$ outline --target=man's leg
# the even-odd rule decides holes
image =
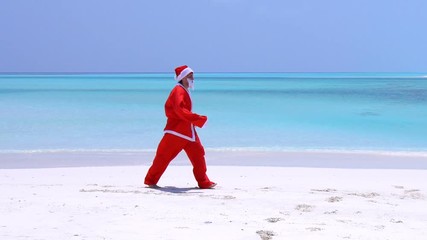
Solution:
[[[187,141],[183,139],[173,135],[169,134],[165,134],[159,144],[157,150],[156,155],[151,166],[148,171],[144,183],[147,185],[156,185],[162,175],[171,161],[176,157],[183,148]]]
[[[196,134],[196,142],[189,142],[184,148],[185,151],[191,162],[193,166],[193,173],[200,188],[209,188],[213,187],[216,183],[211,182],[206,174],[207,170],[205,158],[205,152],[200,140]]]

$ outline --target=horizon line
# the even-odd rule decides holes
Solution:
[[[224,74],[231,73],[235,74],[244,73],[252,73],[250,74],[259,73],[267,74],[270,73],[293,74],[339,74],[337,73],[346,74],[389,74],[427,74],[427,72],[412,72],[394,71],[396,72],[388,71],[377,71],[379,72],[369,71],[365,72],[359,71],[338,71],[334,72],[324,71],[315,71],[311,72],[309,71],[305,72],[291,71],[287,72],[273,71],[230,71],[219,72],[221,71],[215,72],[197,72],[195,73],[212,74]],[[94,71],[90,72],[59,72],[52,71],[54,72],[0,72],[0,75],[80,75],[103,74],[174,74],[174,71],[166,72],[125,72],[127,71],[119,72],[98,72]]]

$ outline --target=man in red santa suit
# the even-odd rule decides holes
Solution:
[[[193,70],[186,65],[175,68],[176,75],[175,79],[178,83],[172,90],[165,104],[165,112],[167,119],[166,126],[164,130],[164,135],[158,146],[156,154],[152,164],[147,173],[144,183],[150,187],[154,188],[158,188],[157,183],[171,161],[184,149],[193,166],[193,173],[195,178],[198,183],[199,188],[205,189],[214,188],[217,184],[209,180],[206,174],[207,169],[204,156],[205,152],[200,140],[196,132],[195,127],[202,128],[207,121],[207,117],[192,112],[192,101],[189,90],[194,88],[194,83]]]

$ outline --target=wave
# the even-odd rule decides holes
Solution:
[[[353,149],[324,149],[288,148],[263,147],[262,147],[225,147],[221,148],[206,148],[207,151],[218,152],[272,152],[295,153],[320,153],[343,154],[368,154],[379,155],[398,156],[423,157],[427,157],[427,151],[413,150],[375,150]]]
[[[317,153],[322,154],[363,154],[374,155],[412,157],[427,157],[427,151],[415,150],[379,150],[373,149],[374,150],[355,149],[317,149],[295,148],[264,147],[219,147],[215,148],[204,148],[208,152],[247,152],[258,153],[262,152],[269,153],[267,152],[288,153],[308,153],[313,154]],[[125,154],[140,153],[155,153],[157,149],[29,149],[25,150],[0,150],[0,154],[48,154],[52,153],[63,154],[83,153],[102,154],[108,154],[121,153]]]
[[[12,149],[8,150],[0,150],[0,154],[22,154],[43,153],[101,153],[99,154],[108,153],[139,153],[154,152],[157,150],[155,149],[31,149],[15,150]]]

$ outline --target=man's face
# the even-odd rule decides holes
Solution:
[[[187,75],[187,80],[194,80],[194,78],[193,73],[191,73]]]
[[[194,80],[194,78],[193,73],[188,74],[183,80],[183,83],[184,87],[188,88],[189,87],[189,83],[188,80]]]

